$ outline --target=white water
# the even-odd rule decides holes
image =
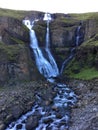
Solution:
[[[57,77],[59,75],[59,71],[56,63],[51,53],[50,48],[50,42],[49,29],[49,21],[47,21],[47,26],[46,39],[46,45],[45,49],[48,56],[48,59],[52,67],[54,72],[52,73],[55,73],[55,77]]]
[[[68,58],[63,61],[65,62],[63,62],[61,67],[60,74],[62,74],[64,69],[69,62],[74,56],[74,53],[75,47],[71,49],[70,54]],[[75,45],[78,46],[79,46],[79,41],[81,37],[80,34],[81,25],[80,24],[77,28],[76,33],[76,40]]]
[[[35,32],[32,28],[34,26],[34,22],[30,22],[29,20],[24,20],[23,22],[30,30],[30,42],[31,40],[30,46],[32,49],[34,53],[36,64],[39,71],[43,76],[44,74],[44,77],[48,78],[46,79],[53,77],[57,77],[59,75],[59,71],[56,63],[50,51],[49,46],[50,48],[49,42],[50,44],[49,39],[50,41],[49,36],[49,21],[51,21],[51,19],[52,19],[50,14],[46,13],[43,19],[44,20],[48,21],[47,22],[47,26],[46,41],[46,46],[45,48],[48,58],[46,59],[43,54],[38,44],[37,38]]]
[[[20,125],[21,125],[21,129],[18,130],[26,130],[26,125],[25,123],[28,117],[32,115],[33,116],[36,112],[39,113],[40,117],[41,117],[38,121],[38,126],[33,130],[48,130],[46,129],[53,130],[67,130],[67,129],[69,126],[70,114],[67,112],[70,110],[66,110],[70,107],[73,106],[76,102],[77,101],[76,96],[72,90],[68,88],[65,84],[58,84],[55,86],[53,91],[56,91],[57,92],[57,96],[53,99],[53,103],[52,105],[59,110],[60,110],[60,113],[58,114],[61,114],[60,118],[57,117],[58,111],[52,109],[50,104],[49,108],[49,112],[48,113],[47,106],[45,106],[41,107],[38,102],[45,102],[37,95],[36,95],[38,100],[39,101],[35,103],[37,104],[33,106],[32,110],[27,113],[21,117],[15,122],[12,122],[8,127],[6,130],[17,130],[17,126]],[[47,120],[51,121],[51,122],[50,124]]]
[[[31,111],[30,111],[21,117],[16,121],[11,123],[6,130],[17,130],[17,126],[20,125],[21,125],[21,129],[18,130],[26,130],[26,125],[25,123],[28,117],[32,115],[33,116],[35,112],[39,113],[40,117],[41,117],[38,121],[38,126],[31,130],[67,130],[69,126],[69,120],[70,118],[68,112],[69,112],[67,109],[75,104],[76,100],[77,102],[76,96],[73,91],[64,84],[60,83],[59,83],[54,86],[53,91],[57,93],[58,94],[54,97],[52,107],[53,105],[55,109],[56,108],[61,112],[58,114],[61,114],[60,119],[58,116],[57,118],[58,111],[54,110],[50,105],[47,111],[47,106],[40,106],[41,103],[45,101],[39,97],[41,96],[37,95],[36,96],[37,100],[36,105],[33,106]],[[31,43],[30,45],[33,50],[34,53],[37,66],[41,74],[42,74],[47,78],[52,77],[56,77],[59,73],[59,71],[55,61],[50,51],[49,32],[49,21],[51,20],[50,15],[47,15],[45,13],[44,20],[47,20],[47,26],[46,41],[46,45],[45,49],[47,53],[48,59],[48,60],[45,58],[38,44],[38,43],[35,32],[32,28],[34,23],[35,22],[31,23],[31,22],[27,20],[26,23],[28,27],[30,30],[30,35]],[[51,123],[47,122],[47,120],[51,120]],[[49,16],[49,18],[47,17]],[[25,21],[24,22],[25,24]]]
[[[40,73],[44,75],[46,78],[55,77],[57,76],[57,74],[54,69],[53,67],[45,57],[44,57],[42,52],[38,45],[38,43],[34,30],[30,30],[30,32],[31,44],[30,45],[33,50],[36,62],[37,67]]]
[[[80,36],[79,31],[80,33],[81,26],[78,26],[76,33],[76,46],[79,46],[79,42]]]

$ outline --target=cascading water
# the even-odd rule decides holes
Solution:
[[[51,53],[50,48],[50,42],[49,29],[49,22],[51,19],[50,15],[48,13],[46,18],[46,13],[44,19],[45,20],[47,21],[47,26],[46,39],[46,45],[45,49],[49,60],[49,62],[53,68],[53,69],[55,73],[55,77],[57,77],[59,75],[59,71],[56,63]]]
[[[77,27],[76,31],[75,40],[75,46],[77,47],[83,42],[84,38],[84,30],[83,29],[81,30],[82,27],[82,23],[79,23],[81,24]],[[70,54],[67,59],[66,58],[62,64],[60,71],[60,75],[62,75],[64,69],[72,58],[73,58],[75,53],[74,52],[76,48],[74,47],[70,50]]]
[[[72,58],[74,57],[74,52],[75,48],[72,48],[70,54],[68,58],[64,60],[64,62],[62,64],[60,72],[60,75],[62,75],[64,69]]]
[[[69,112],[70,107],[74,105],[76,102],[77,101],[76,96],[72,90],[67,86],[65,84],[59,83],[55,83],[55,85],[53,88],[53,92],[56,92],[56,95],[53,100],[52,104],[47,107],[47,106],[41,104],[45,101],[37,94],[36,96],[37,100],[36,104],[31,108],[33,109],[21,117],[16,121],[11,123],[6,130],[17,130],[19,126],[19,130],[26,130],[26,122],[28,117],[33,116],[37,113],[38,117],[37,127],[32,129],[33,130],[68,130],[69,124],[70,114],[70,110]],[[45,51],[47,52],[48,60],[45,58],[40,48],[39,49],[38,43],[34,30],[32,29],[34,22],[32,23],[28,20],[23,22],[29,27],[30,31],[31,44],[30,45],[33,50],[34,53],[37,66],[41,74],[42,74],[47,78],[54,77],[58,76],[59,72],[55,61],[50,51],[49,44],[50,44],[49,39],[49,20],[51,20],[51,18],[49,14],[45,14],[44,19],[45,20],[47,21],[47,27],[46,40],[46,44]],[[52,106],[54,106],[54,110],[53,108]]]
[[[80,32],[81,26],[80,24],[77,28],[76,33],[76,46],[79,46],[79,42],[81,35],[80,37]]]
[[[30,45],[33,50],[35,57],[37,67],[40,73],[44,75],[46,78],[54,77],[58,76],[57,75],[53,68],[47,59],[44,57],[42,52],[38,45],[38,43],[34,30],[30,30],[31,45]]]
[[[24,21],[24,23],[30,30],[30,37],[31,41],[30,39],[31,43],[30,46],[32,49],[34,53],[35,58],[37,67],[40,73],[44,75],[44,77],[48,78],[46,79],[53,77],[57,77],[59,73],[59,71],[56,63],[50,51],[49,46],[49,22],[51,19],[50,15],[46,14],[48,15],[45,14],[44,20],[47,20],[47,26],[46,41],[46,45],[45,49],[47,53],[48,59],[45,58],[38,44],[37,38],[34,30],[32,28],[34,23],[34,21],[32,25],[31,22],[28,20]]]

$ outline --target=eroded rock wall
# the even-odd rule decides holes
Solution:
[[[39,74],[35,65],[34,60],[32,60],[30,52],[29,43],[30,45],[29,34],[29,30],[24,26],[20,20],[9,17],[0,17],[0,83],[12,82],[13,83],[17,81],[28,81],[33,80],[37,78]]]

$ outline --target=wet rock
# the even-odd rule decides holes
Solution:
[[[58,111],[58,107],[56,106],[52,106],[52,108],[54,111]]]
[[[18,124],[16,127],[17,130],[22,129],[22,124]]]
[[[0,122],[0,130],[4,130],[5,129],[5,125],[1,120]]]
[[[45,104],[47,106],[51,104],[51,102],[50,101],[46,101]]]
[[[49,124],[52,122],[53,122],[53,119],[51,118],[46,117],[48,118],[43,119],[43,122]]]
[[[30,116],[27,120],[26,124],[26,128],[27,130],[31,130],[37,127],[39,119],[37,116]]]

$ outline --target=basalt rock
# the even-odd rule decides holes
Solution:
[[[0,17],[0,34],[1,40],[0,41],[4,42],[6,44],[10,44],[21,43],[25,42],[26,44],[29,40],[29,36],[28,29],[21,23],[23,22],[19,20],[14,18],[8,17]]]
[[[29,81],[33,79],[33,80],[37,78],[39,74],[39,72],[38,72],[34,62],[32,59],[30,52],[29,43],[30,45],[29,34],[29,30],[21,23],[23,22],[19,20],[14,18],[8,17],[0,17],[0,83],[5,84],[3,83],[9,82],[13,83],[12,84],[17,81]]]

